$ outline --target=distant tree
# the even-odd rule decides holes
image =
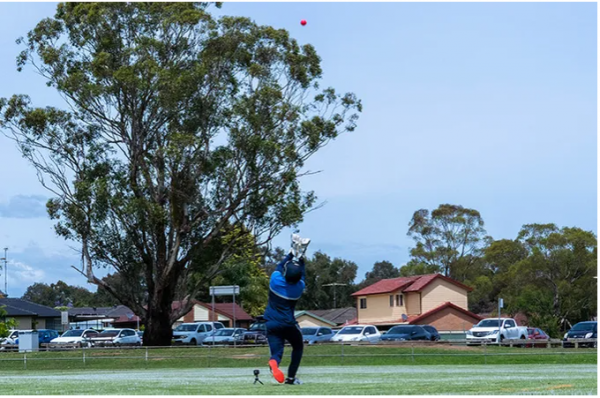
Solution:
[[[4,338],[9,336],[10,330],[15,328],[17,324],[16,320],[13,318],[6,318],[7,312],[5,309],[5,306],[0,306],[0,338]]]
[[[405,265],[400,267],[399,272],[400,276],[405,277],[419,275],[423,275],[435,273],[440,273],[440,267],[434,264],[430,264],[419,262],[415,260],[411,260]]]
[[[354,306],[355,304],[351,295],[355,290],[354,281],[358,267],[354,262],[349,261],[338,258],[331,259],[329,256],[321,252],[316,252],[312,258],[306,260],[306,290],[297,304],[297,308],[306,310],[315,309],[329,309],[334,308],[334,293],[336,300],[336,307],[340,308]],[[344,286],[324,286],[333,283],[337,283],[344,284]]]
[[[393,264],[388,261],[379,261],[375,262],[371,271],[365,273],[365,279],[357,285],[357,289],[361,289],[368,286],[373,284],[383,279],[387,279],[396,278],[400,276],[400,271]]]
[[[577,228],[559,228],[554,224],[529,224],[522,227],[517,239],[525,248],[528,254],[526,258],[512,265],[509,271],[510,283],[503,291],[510,297],[508,302],[510,310],[523,312],[539,321],[544,320],[546,327],[552,330],[566,330],[569,325],[582,320],[588,320],[597,314],[597,280],[593,278],[597,275],[597,238],[594,233]]]
[[[484,222],[479,212],[472,209],[465,208],[459,205],[442,204],[430,213],[427,209],[422,209],[415,212],[411,220],[408,233],[415,241],[416,245],[410,252],[412,259],[418,264],[420,263],[426,265],[428,269],[437,269],[445,275],[461,281],[464,281],[475,276],[482,265],[477,263],[480,258],[485,235]]]

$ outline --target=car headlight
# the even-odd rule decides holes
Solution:
[[[567,334],[566,332],[563,338],[566,339],[567,339],[568,335],[568,331]]]
[[[466,330],[466,335],[471,336],[474,334],[469,330],[467,332]]]
[[[589,334],[588,332],[585,336],[586,339],[588,339],[592,337],[593,335],[593,334],[591,331]]]
[[[498,333],[500,331],[498,330],[494,330],[490,332],[489,331],[488,335],[493,335]]]

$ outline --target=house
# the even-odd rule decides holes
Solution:
[[[333,327],[337,326],[337,324],[324,318],[317,315],[312,311],[295,311],[294,315],[297,322],[300,327]]]
[[[76,307],[68,309],[70,324],[71,327],[84,328],[96,328],[100,329],[108,327],[123,328],[128,328],[139,329],[142,320],[128,307],[123,305],[118,305],[113,307]]]
[[[353,307],[349,307],[345,308],[336,309],[318,310],[310,310],[311,313],[327,320],[336,324],[336,326],[342,326],[346,324],[352,320],[357,318],[357,309]]]
[[[215,310],[213,315],[212,308],[212,304],[204,303],[197,300],[193,300],[194,304],[191,310],[175,322],[173,327],[177,327],[181,323],[208,321],[217,321],[221,322],[227,327],[232,327],[234,318],[235,318],[235,327],[248,328],[253,320],[253,318],[243,310],[243,308],[236,303],[215,303]],[[172,302],[172,309],[175,310],[180,308],[183,302],[181,301]]]
[[[3,295],[0,298],[0,307],[7,311],[3,318],[13,318],[17,322],[16,329],[22,330],[39,329],[47,329],[62,330],[61,317],[61,312],[52,308],[34,303],[18,298],[8,298]]]
[[[429,324],[441,331],[462,331],[470,329],[474,324],[479,322],[482,318],[468,310],[468,294],[472,288],[441,274],[430,274],[381,280],[351,295],[357,299],[357,318],[349,323],[371,324],[380,326],[383,330],[399,324]]]

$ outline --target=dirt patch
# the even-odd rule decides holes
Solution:
[[[253,359],[260,358],[260,355],[256,354],[244,354],[240,355],[228,356],[228,358],[237,359]]]

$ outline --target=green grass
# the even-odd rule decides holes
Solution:
[[[567,365],[572,364],[597,364],[597,349],[533,349],[498,347],[489,347],[485,350],[480,347],[426,347],[370,346],[358,346],[322,345],[324,346],[306,346],[302,366],[329,366],[438,365],[549,364]],[[69,370],[88,369],[92,370],[143,369],[181,369],[243,367],[261,367],[265,365],[269,356],[268,347],[239,348],[175,347],[160,349],[94,349],[63,351],[28,353],[26,366],[27,370]],[[25,369],[24,354],[1,352],[0,357],[0,371],[21,370]],[[289,359],[290,348],[286,348],[286,355],[283,363],[284,367]]]
[[[538,364],[534,365],[497,365],[493,366],[455,365],[343,366],[315,367],[301,366],[299,376],[306,384],[299,386],[280,385],[274,383],[263,365],[261,369],[263,385],[253,384],[252,368],[223,368],[118,370],[113,371],[88,369],[68,371],[4,371],[0,373],[0,395],[64,394],[127,395],[288,395],[422,395],[445,394],[461,395],[474,394],[498,395],[541,394],[556,394],[565,395],[597,393],[597,366],[592,364],[582,365],[564,365]]]

